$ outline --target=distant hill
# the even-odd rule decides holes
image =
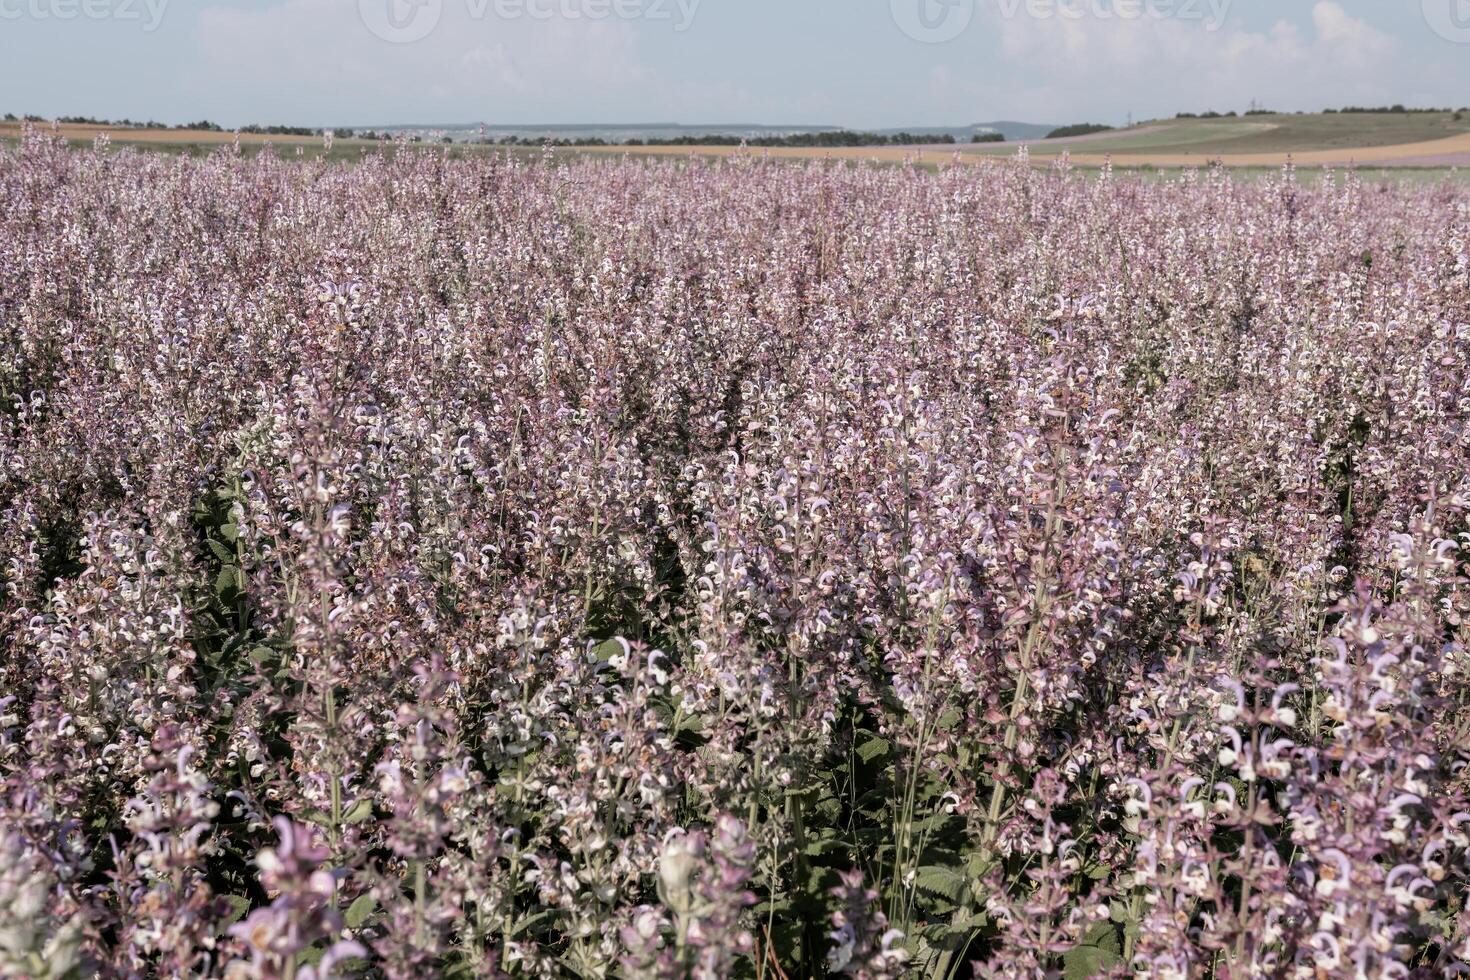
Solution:
[[[1008,141],[1042,139],[1059,126],[1052,124],[1042,124],[1012,121],[992,121],[972,124],[975,131],[989,131],[1000,132]]]

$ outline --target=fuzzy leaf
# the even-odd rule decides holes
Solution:
[[[231,565],[225,565],[220,571],[215,584],[215,592],[222,597],[232,596],[243,588],[243,580],[238,567]]]
[[[376,899],[370,894],[363,894],[353,901],[345,912],[343,920],[347,927],[355,930],[360,928],[377,909]]]
[[[944,898],[952,902],[958,902],[966,885],[966,877],[952,868],[937,865],[920,868],[915,876],[915,887],[924,892]]]
[[[591,653],[597,661],[608,663],[615,657],[624,654],[625,646],[623,642],[617,639],[610,639],[596,646]]]
[[[821,857],[833,852],[846,850],[849,844],[837,837],[828,837],[810,842],[806,845],[804,852],[808,857]]]
[[[372,800],[363,798],[357,801],[346,813],[343,818],[343,824],[348,825],[354,825],[367,820],[372,816],[373,809]]]
[[[876,760],[885,758],[890,754],[891,745],[887,740],[877,737],[872,737],[861,742],[857,745],[856,752],[857,757],[865,764],[870,764]]]
[[[1116,928],[1105,922],[1094,927],[1087,935],[1083,942],[1063,955],[1064,975],[1067,980],[1087,980],[1120,963],[1122,959],[1119,939]]]
[[[244,896],[233,894],[222,897],[224,901],[228,906],[228,911],[221,921],[222,926],[227,927],[241,921],[249,911],[251,906],[251,901]]]

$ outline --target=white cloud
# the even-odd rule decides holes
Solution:
[[[1313,23],[1317,31],[1319,44],[1328,50],[1331,56],[1346,60],[1346,67],[1371,68],[1396,54],[1396,46],[1392,38],[1379,32],[1360,19],[1350,16],[1338,2],[1323,0],[1315,5],[1312,12]]]
[[[973,74],[951,64],[929,75],[930,96],[966,118],[996,112],[1065,122],[1089,115],[1106,116],[1129,103],[1141,115],[1161,115],[1186,110],[1243,108],[1256,97],[1284,109],[1332,106],[1367,100],[1395,101],[1392,80],[1404,76],[1398,43],[1332,0],[1319,0],[1312,8],[1307,30],[1283,18],[1263,29],[1250,30],[1227,18],[1214,24],[1208,3],[1195,4],[1200,18],[1150,16],[1144,3],[1144,15],[1127,19],[1095,13],[1115,8],[1085,0],[1072,8],[1083,16],[1029,16],[1026,4],[982,3],[987,29],[996,39],[1009,73],[987,64]]]
[[[495,7],[446,2],[437,28],[414,43],[392,44],[374,35],[360,19],[356,0],[279,0],[259,9],[213,6],[200,11],[196,29],[196,76],[215,90],[232,85],[265,113],[284,102],[309,111],[325,121],[340,121],[343,106],[378,106],[357,122],[507,120],[527,117],[526,103],[534,104],[533,117],[586,105],[587,116],[596,116],[600,101],[655,83],[654,76],[639,59],[633,25],[616,19],[496,17]]]

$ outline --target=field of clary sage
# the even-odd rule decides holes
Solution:
[[[0,977],[925,977],[1442,977],[1470,961],[1470,188],[1452,183],[1375,187],[1348,174],[1238,180],[1221,171],[1150,180],[1005,161],[937,170],[761,162],[543,162],[391,148],[350,164],[78,150],[36,131],[0,155]]]

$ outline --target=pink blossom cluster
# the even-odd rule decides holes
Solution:
[[[767,162],[536,161],[395,148],[343,165],[221,152],[197,160],[66,145],[34,130],[0,157],[0,977],[343,977],[1441,977],[1470,968],[1470,195],[1455,183],[1370,184],[1352,174],[1140,177],[1002,162],[934,170]]]

